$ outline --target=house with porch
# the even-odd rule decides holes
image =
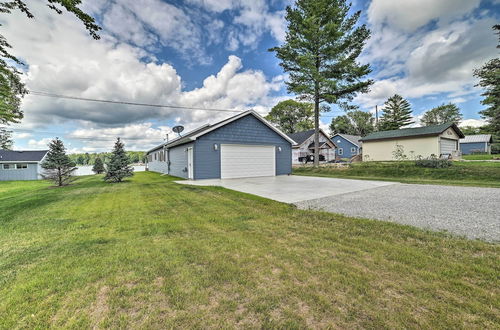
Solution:
[[[314,161],[314,135],[315,129],[289,134],[287,136],[297,143],[292,148],[292,164],[301,164]],[[319,159],[320,162],[327,162],[335,160],[335,151],[336,145],[323,130],[320,129],[319,142],[320,142]]]

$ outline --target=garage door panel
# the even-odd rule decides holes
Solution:
[[[250,145],[221,145],[221,178],[238,178],[245,177],[268,176],[275,176],[275,151],[274,146]]]
[[[443,137],[440,141],[440,154],[452,154],[453,152],[457,150],[457,141],[455,140],[447,139],[443,139]]]

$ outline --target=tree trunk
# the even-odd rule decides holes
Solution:
[[[319,167],[319,113],[320,97],[319,93],[320,89],[318,78],[314,78],[316,79],[315,83],[314,98],[314,107],[315,123],[314,146],[314,167]],[[316,73],[319,73],[320,67],[320,60],[318,52],[316,55],[315,67],[316,65]]]
[[[317,167],[319,166],[319,102],[319,87],[317,83],[316,84],[315,88],[314,107],[315,124],[314,145],[314,166]]]

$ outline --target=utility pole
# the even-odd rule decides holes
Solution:
[[[378,105],[375,106],[376,116],[376,126],[378,129]]]

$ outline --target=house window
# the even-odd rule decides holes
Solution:
[[[343,148],[339,148],[338,151],[338,155],[343,155]]]
[[[3,168],[4,170],[15,169],[15,165],[13,164],[3,164]]]
[[[356,153],[356,148],[355,147],[351,147],[351,153]]]
[[[157,154],[155,151],[154,156],[154,160],[157,160]]]
[[[28,165],[26,164],[16,164],[16,168],[19,169],[27,169],[28,167]]]

